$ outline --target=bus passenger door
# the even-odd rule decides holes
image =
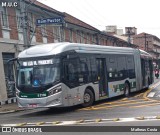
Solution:
[[[97,58],[96,60],[98,75],[99,87],[99,91],[100,97],[106,96],[107,94],[107,81],[106,77],[107,79],[106,74],[106,59],[104,58]]]
[[[141,64],[142,76],[142,86],[145,86],[145,63],[144,59],[141,59]]]

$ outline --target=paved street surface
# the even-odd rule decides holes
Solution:
[[[114,98],[98,102],[97,102],[91,107],[83,108],[79,106],[59,109],[55,108],[56,109],[48,109],[44,108],[25,110],[24,111],[20,110],[14,112],[4,113],[0,113],[0,124],[3,126],[60,126],[64,125],[69,126],[158,126],[160,119],[160,92],[159,94],[160,86],[159,78],[155,84],[150,86],[151,88],[147,90],[144,90],[140,92],[131,94],[130,98],[126,98],[123,96]],[[8,105],[8,109],[13,108],[11,109],[17,108],[16,104]],[[80,135],[84,133],[76,133]]]

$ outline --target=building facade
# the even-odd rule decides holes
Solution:
[[[152,55],[157,66],[158,64],[160,68],[160,39],[156,36],[146,33],[141,33],[139,34],[138,34],[134,36],[133,37],[133,43],[137,45],[139,48],[148,52]]]
[[[3,5],[4,6],[0,5],[0,79],[0,101],[4,101],[8,99],[10,97],[15,96],[15,89],[14,85],[15,79],[15,75],[13,63],[7,64],[7,61],[10,59],[15,58],[18,54],[20,52],[26,48],[24,45],[23,34],[22,15],[21,4],[25,4],[26,11],[25,11],[27,19],[26,21],[27,25],[26,24],[27,34],[27,39],[30,46],[43,43],[49,43],[54,42],[55,39],[56,41],[56,36],[54,39],[53,33],[54,27],[50,28],[52,26],[45,26],[37,27],[35,22],[37,18],[42,18],[51,16],[54,17],[64,17],[63,13],[59,12],[44,5],[38,2],[36,2],[32,4],[28,1],[26,1],[22,3],[18,0],[14,1],[17,2],[17,7],[12,6],[14,7],[7,6],[7,1],[4,1]]]
[[[96,44],[114,46],[128,46],[128,42],[108,34],[104,33],[84,22],[66,13],[62,13],[39,2],[34,0],[23,0],[20,4],[20,0],[14,0],[18,3],[16,7],[0,6],[0,79],[0,101],[4,101],[8,98],[15,95],[14,83],[15,81],[15,68],[13,63],[9,63],[11,64],[7,66],[7,62],[9,59],[17,57],[18,54],[26,48],[34,45],[49,43],[62,42],[72,42],[88,44]],[[38,25],[36,23],[38,19],[57,18],[58,17],[62,18],[63,23],[59,24],[54,24],[46,25],[48,24]],[[26,36],[27,42],[27,47],[24,44],[24,29],[26,30],[27,38]],[[25,8],[25,18],[23,15],[22,8],[22,4]],[[23,18],[26,19],[24,24]],[[135,47],[134,45],[129,47]],[[8,81],[10,79],[12,83]]]

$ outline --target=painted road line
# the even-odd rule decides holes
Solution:
[[[160,105],[160,103],[151,103],[153,104],[148,104],[135,106],[129,107],[131,108],[135,108],[146,107],[151,106]],[[151,100],[151,102],[152,102],[152,101]]]
[[[153,86],[151,86],[151,89],[153,89],[160,85],[160,82],[156,82],[158,83],[153,84]]]
[[[111,101],[99,104],[100,105],[95,105],[88,107],[87,107],[80,109],[77,110],[86,110],[91,109],[96,106],[109,105],[110,105],[114,103],[118,103],[122,101],[123,102],[128,100],[128,98],[123,98],[125,99],[121,99],[116,101]]]
[[[141,101],[136,101],[134,102],[129,103],[125,104],[127,103],[123,104],[120,104],[112,105],[110,108],[116,107],[120,107],[132,105],[140,103],[141,103],[143,102]],[[106,109],[109,107],[104,106],[102,107],[94,107],[93,110]],[[146,101],[142,103],[150,103],[152,102],[153,104],[153,101]]]
[[[114,105],[118,103],[118,104],[131,102],[138,101],[136,100],[120,100],[112,102],[107,102],[102,104],[96,105],[93,106],[80,109],[77,110],[91,110],[95,108],[96,107],[101,107],[105,105],[109,105],[106,107],[110,108],[111,107],[112,108],[111,104],[112,105]],[[146,99],[137,99],[139,100],[146,101]]]
[[[132,100],[122,101],[121,103],[119,102],[113,102],[115,103],[112,102],[108,105],[110,106],[104,106],[104,103],[103,105],[99,105],[93,106],[89,108],[83,108],[78,110],[81,110],[85,111],[92,110],[98,110],[98,108],[101,109],[110,109],[114,107],[126,106],[131,104],[135,104],[145,102],[145,103],[148,102],[154,102],[156,101],[151,101],[147,99],[148,100],[144,99],[138,99],[138,101],[136,100]]]
[[[56,126],[69,125],[75,125],[79,124],[80,125],[89,124],[93,123],[91,124],[104,123],[109,123],[113,122],[111,123],[115,122],[113,123],[118,122],[127,122],[142,121],[154,121],[159,120],[159,116],[142,116],[140,117],[136,117],[120,118],[114,118],[104,119],[104,118],[96,120],[97,119],[92,119],[82,121],[84,122],[79,123],[75,120],[67,121],[62,121],[58,124],[56,124]],[[18,125],[19,128],[19,125],[18,124],[2,124],[0,126],[3,127],[17,127],[17,125]],[[25,123],[26,125],[24,126],[31,126],[32,124],[33,128],[35,126],[37,127],[36,123]],[[53,126],[52,122],[45,122],[43,126]],[[38,125],[39,127],[43,125]],[[23,125],[22,126],[23,128]]]
[[[147,97],[155,97],[153,96],[157,93],[155,92],[150,92]]]
[[[58,126],[63,125],[72,125],[79,124],[75,121],[64,121],[61,123],[56,125],[60,125]]]
[[[94,110],[106,109],[110,109],[116,107],[122,107],[131,105],[135,105],[136,107],[136,104],[142,103],[140,104],[152,103],[152,104],[156,101],[152,101],[148,100],[144,102],[135,100],[136,101],[133,101],[129,103],[125,104],[127,103],[123,104],[116,104],[109,106],[93,107],[90,109],[86,109],[83,111]]]
[[[132,97],[135,98],[136,97],[137,98],[143,96],[144,93],[139,93],[141,94],[138,94]]]

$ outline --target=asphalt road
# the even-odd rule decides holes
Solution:
[[[137,93],[130,94],[132,95],[128,98],[123,97],[123,96],[111,99],[98,102],[95,103],[94,106],[86,108],[82,108],[79,106],[60,109],[37,109],[27,110],[19,112],[5,114],[1,114],[0,117],[0,124],[6,125],[9,124],[14,124],[14,126],[18,124],[21,124],[25,126],[58,126],[62,125],[69,126],[159,126],[160,124],[160,97],[156,95],[158,95],[160,89],[160,85],[153,85],[155,86],[151,86],[153,91],[149,90],[145,90]],[[84,132],[79,132],[78,135],[84,134]],[[66,132],[65,135],[69,134],[69,132]],[[157,94],[149,94],[153,92]],[[103,134],[107,134],[102,132],[99,134]],[[111,133],[107,132],[111,135],[115,133]],[[143,134],[151,134],[147,132]],[[133,132],[132,132],[132,134],[138,134]],[[87,131],[86,135],[89,134]],[[62,133],[58,133],[58,134],[64,134]],[[93,134],[91,135],[95,134],[97,133],[91,133]],[[147,95],[152,95],[152,98],[151,96]],[[49,134],[51,133],[46,133]]]

